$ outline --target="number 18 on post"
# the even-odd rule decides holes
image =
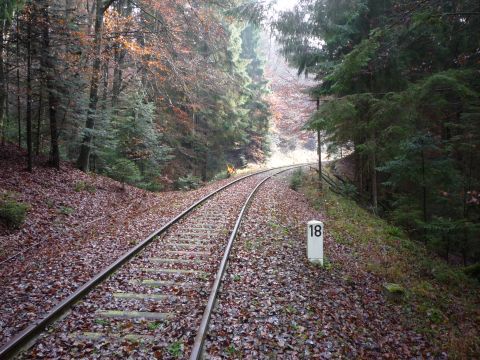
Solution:
[[[314,263],[318,263],[323,267],[323,232],[324,226],[322,222],[314,220],[308,222],[307,227],[307,256],[309,261]]]

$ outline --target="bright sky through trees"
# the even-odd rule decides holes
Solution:
[[[291,10],[297,3],[297,1],[295,0],[277,0],[276,4],[275,5],[275,9],[278,11],[282,11]]]

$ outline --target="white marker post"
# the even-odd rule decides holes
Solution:
[[[307,229],[307,256],[309,261],[313,263],[318,263],[323,267],[323,234],[324,226],[322,222],[314,220],[308,222]]]

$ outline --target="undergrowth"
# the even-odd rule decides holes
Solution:
[[[300,168],[299,168],[294,171],[290,180],[290,185],[289,185],[292,190],[298,190],[302,184],[304,174],[302,169]]]
[[[201,179],[198,177],[191,174],[187,175],[187,176],[178,178],[175,184],[176,189],[179,190],[188,190],[197,189],[201,184]]]
[[[85,181],[81,180],[80,181],[76,181],[74,185],[74,191],[77,192],[86,191],[92,194],[95,194],[96,190],[96,187],[92,185]]]
[[[26,204],[17,201],[12,194],[0,194],[0,221],[4,223],[8,228],[13,229],[19,229],[24,223],[29,206]]]
[[[480,288],[478,282],[470,278],[460,269],[449,265],[441,259],[433,257],[422,244],[412,240],[399,228],[361,208],[354,201],[336,194],[329,190],[327,184],[323,183],[323,192],[319,193],[316,175],[312,173],[303,175],[301,190],[311,201],[313,206],[327,216],[326,230],[336,242],[348,247],[360,258],[365,270],[377,276],[386,284],[398,284],[404,291],[398,306],[402,308],[404,315],[402,319],[410,321],[417,331],[426,335],[440,348],[445,349],[451,359],[471,359],[480,354],[479,330],[480,326],[479,292]]]

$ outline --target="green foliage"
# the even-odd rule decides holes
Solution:
[[[198,95],[210,104],[194,114],[195,120],[195,132],[184,137],[181,142],[183,146],[180,156],[186,156],[187,160],[200,165],[202,172],[202,180],[206,180],[224,169],[226,163],[230,163],[238,168],[244,166],[247,161],[262,162],[268,151],[267,135],[270,112],[265,96],[268,92],[263,74],[264,63],[259,54],[259,29],[253,25],[232,23],[228,26],[229,40],[226,55],[223,59],[222,71],[226,72],[231,80],[221,92],[199,90]]]
[[[357,188],[353,184],[345,182],[346,183],[340,183],[338,187],[339,192],[343,194],[348,197],[353,198],[358,194]]]
[[[24,2],[23,0],[2,0],[2,2],[0,6],[0,19],[3,23],[4,20],[9,21],[11,20],[13,15],[16,11],[20,11],[23,6]]]
[[[97,318],[94,322],[99,325],[106,326],[110,324],[110,321],[105,319]]]
[[[153,331],[162,327],[162,323],[160,322],[149,322],[147,325],[148,329],[152,331]]]
[[[191,174],[187,175],[187,176],[178,178],[175,184],[175,187],[179,190],[189,190],[198,188],[200,186],[201,182],[200,178]]]
[[[387,291],[391,293],[398,294],[402,294],[405,292],[403,288],[403,287],[398,284],[392,283],[388,283],[384,284],[384,286]]]
[[[465,274],[480,281],[480,263],[477,263],[470,266],[464,268],[464,270],[463,270]]]
[[[155,110],[154,103],[148,101],[146,92],[138,90],[127,94],[125,98],[126,108],[120,112],[113,120],[113,126],[115,133],[117,152],[126,158],[136,162],[139,166],[144,168],[159,167],[166,158],[170,149],[161,143],[162,136],[156,129],[154,121]]]
[[[121,183],[125,183],[134,184],[141,179],[141,175],[139,170],[136,164],[132,161],[128,159],[122,158],[124,159],[118,159],[114,161],[112,165],[108,168],[107,172],[109,176],[116,180],[120,181]]]
[[[461,358],[475,357],[479,345],[476,322],[479,284],[465,275],[464,271],[456,266],[449,265],[437,256],[430,255],[425,246],[409,237],[387,222],[371,214],[349,199],[330,191],[326,184],[323,192],[319,194],[316,182],[317,175],[313,171],[305,176],[302,191],[317,209],[323,212],[329,220],[327,229],[333,240],[347,246],[348,250],[358,261],[359,266],[366,271],[371,272],[397,295],[391,295],[385,287],[385,295],[402,305],[397,308],[400,322],[406,319],[410,325],[414,324],[420,328],[428,330],[432,341],[445,350],[449,356]],[[467,334],[453,335],[450,339],[460,341],[464,346],[458,348],[452,343],[445,342],[443,336],[447,334],[455,334],[455,330],[464,325],[477,330]],[[350,276],[354,276],[357,271],[345,267],[340,269],[347,281]]]
[[[290,185],[289,185],[291,189],[296,191],[301,187],[303,180],[303,175],[304,177],[303,170],[300,168],[294,171],[290,179]]]
[[[331,91],[340,95],[356,92],[360,92],[369,91],[368,87],[358,87],[366,83],[358,76],[370,76],[368,69],[368,66],[370,62],[375,55],[380,45],[378,41],[378,34],[375,33],[375,35],[363,40],[358,46],[342,59],[344,60],[340,64],[336,66],[332,74],[327,77],[327,81],[333,82],[332,83]]]
[[[323,264],[320,264],[319,261],[316,265],[321,267],[323,270],[327,271],[331,271],[333,269],[333,265],[331,261],[325,256],[324,255]]]
[[[389,226],[387,229],[387,233],[392,236],[395,237],[403,237],[404,234],[403,233],[401,229],[395,226]]]
[[[472,41],[471,34],[480,32],[479,16],[460,17],[460,14],[470,14],[475,7],[472,1],[438,4],[432,0],[410,6],[401,1],[353,1],[347,2],[313,0],[300,2],[294,10],[282,14],[276,25],[285,56],[302,72],[314,72],[321,83],[310,91],[315,96],[328,95],[319,110],[313,114],[306,128],[321,131],[331,153],[338,153],[338,148],[350,151],[356,187],[361,196],[369,198],[373,206],[380,201],[390,209],[388,217],[447,259],[453,254],[462,257],[464,262],[477,262],[480,258],[480,212],[478,196],[480,184],[480,152],[480,82],[478,74],[478,42]],[[407,17],[412,20],[397,22],[400,17]]]
[[[264,63],[260,43],[261,27],[239,20],[251,9],[264,8],[255,3],[198,1],[187,9],[182,6],[145,4],[139,13],[130,1],[108,1],[108,12],[112,11],[115,26],[106,26],[101,29],[88,29],[79,25],[84,17],[82,7],[73,7],[60,15],[48,2],[28,2],[24,12],[15,10],[22,0],[4,0],[0,6],[0,17],[3,21],[3,52],[12,56],[9,60],[4,56],[0,67],[10,72],[10,62],[25,65],[27,42],[32,46],[32,89],[27,91],[25,82],[20,82],[19,105],[26,106],[26,93],[38,99],[32,106],[34,120],[38,119],[39,151],[46,155],[49,151],[51,136],[57,137],[61,160],[70,160],[79,158],[79,150],[83,145],[82,169],[109,175],[119,159],[132,160],[140,171],[140,178],[134,181],[136,186],[156,191],[180,176],[190,173],[201,174],[202,182],[210,179],[229,163],[239,167],[249,162],[263,162],[268,151],[267,135],[270,113],[266,95],[268,90],[263,71]],[[3,133],[7,141],[15,142],[21,129],[20,147],[25,144],[25,108],[18,109],[8,100],[9,107],[4,112]],[[97,63],[91,45],[81,40],[91,36],[93,30],[102,32],[102,55]],[[167,46],[157,39],[172,31],[176,33],[172,46]],[[149,20],[154,12],[158,18],[173,19],[159,27]],[[50,114],[58,120],[57,136],[47,120]],[[15,88],[14,76],[3,76],[10,87]],[[60,46],[68,56],[60,56]],[[26,28],[32,28],[30,38]],[[34,127],[34,141],[38,133]],[[17,12],[19,24],[15,22]]]
[[[180,358],[182,355],[184,350],[184,346],[183,343],[179,342],[174,342],[168,346],[167,350],[170,355],[175,358]]]
[[[94,153],[98,159],[96,163],[97,170],[106,174],[119,181],[131,184],[152,191],[160,191],[163,187],[159,180],[162,168],[172,158],[170,154],[171,148],[166,145],[161,134],[157,129],[155,123],[155,108],[153,103],[147,100],[147,94],[140,90],[124,93],[121,99],[126,107],[112,116],[110,122],[106,117],[101,124],[96,137],[97,146]]]
[[[228,346],[225,351],[228,356],[232,357],[238,353],[238,351],[233,344],[232,344]]]
[[[73,213],[74,211],[75,210],[71,207],[65,206],[60,206],[57,210],[59,214],[65,215],[69,215]]]
[[[0,220],[8,227],[12,229],[19,229],[24,223],[29,206],[26,204],[17,201],[11,197],[7,195],[3,195],[0,199]]]
[[[427,315],[430,321],[435,324],[438,324],[444,321],[445,317],[441,310],[435,308],[431,308],[427,310]]]
[[[74,187],[74,191],[78,192],[85,191],[92,193],[95,193],[96,191],[96,190],[95,186],[92,185],[87,182],[83,181],[76,181]]]
[[[157,181],[145,182],[141,181],[137,183],[134,185],[140,188],[153,192],[159,192],[163,190],[165,186]]]
[[[229,178],[229,175],[227,171],[225,170],[216,174],[212,179],[212,181],[217,181]]]

